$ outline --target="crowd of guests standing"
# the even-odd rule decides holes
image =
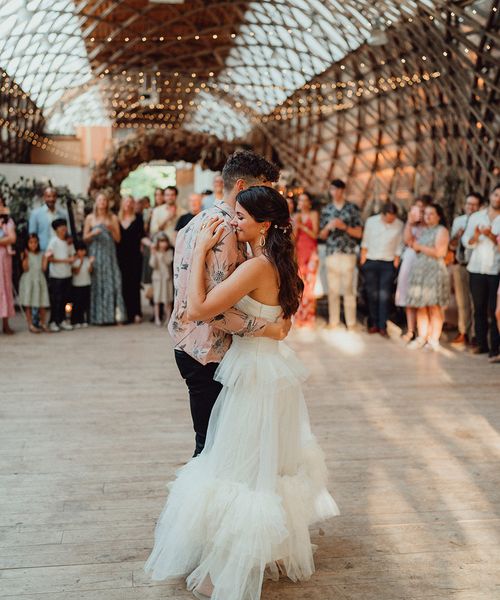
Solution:
[[[160,326],[168,321],[173,301],[172,263],[176,235],[202,208],[202,195],[192,194],[189,198],[189,212],[177,205],[178,190],[174,185],[155,190],[155,204],[153,208],[148,197],[136,200],[131,196],[122,197],[117,215],[112,211],[107,195],[101,192],[96,196],[92,212],[86,216],[81,234],[72,237],[68,229],[68,214],[58,203],[56,190],[50,186],[44,190],[42,204],[30,212],[29,231],[19,258],[23,272],[19,281],[17,302],[23,309],[29,329],[32,333],[67,331],[87,326],[142,322],[141,287],[150,290],[149,297],[154,307],[154,322]],[[0,197],[0,313],[4,334],[13,334],[8,320],[15,315],[12,261],[15,256],[16,228],[4,199]]]
[[[363,282],[368,312],[368,332],[386,337],[389,317],[395,307],[403,309],[406,317],[406,331],[403,336],[408,348],[438,350],[453,285],[458,313],[458,333],[452,344],[469,347],[472,353],[488,353],[493,362],[499,362],[500,185],[495,186],[486,204],[477,192],[467,194],[463,213],[454,219],[450,231],[446,226],[442,207],[427,196],[416,198],[403,221],[398,206],[389,200],[364,222],[359,207],[347,199],[345,182],[337,178],[329,186],[329,201],[319,212],[310,193],[299,193],[296,203],[288,197],[300,275],[304,282],[304,293],[294,323],[301,328],[315,325],[317,299],[322,293],[318,275],[320,264],[318,244],[324,244],[328,303],[328,328],[340,327],[342,307],[346,329],[357,329],[358,280]],[[223,198],[223,180],[216,175],[212,191],[189,195],[187,211],[180,207],[176,186],[155,190],[153,208],[148,197],[137,200],[130,196],[122,196],[118,214],[112,213],[106,193],[97,194],[92,212],[85,218],[81,238],[74,240],[68,235],[68,215],[58,204],[56,190],[50,187],[45,189],[42,204],[31,212],[26,247],[21,258],[23,272],[19,284],[19,302],[24,308],[29,328],[31,332],[70,330],[81,326],[142,322],[141,288],[145,289],[152,305],[156,326],[168,322],[173,302],[172,266],[176,235],[194,216]],[[0,197],[0,312],[4,333],[12,333],[8,319],[14,315],[12,264],[17,232],[4,202]],[[67,313],[68,303],[71,308],[71,318]]]
[[[405,223],[398,215],[400,209],[391,201],[384,202],[378,213],[363,221],[359,207],[345,198],[346,184],[337,178],[329,187],[330,202],[320,211],[314,210],[311,196],[305,192],[298,196],[297,208],[290,200],[289,206],[294,226],[299,268],[305,287],[301,306],[296,316],[296,325],[313,326],[315,321],[319,261],[318,256],[318,242],[325,244],[325,264],[328,293],[329,328],[334,329],[340,325],[342,303],[346,329],[356,329],[358,278],[363,281],[368,311],[368,332],[387,337],[387,323],[391,312],[396,306],[405,310],[406,330],[403,337],[409,349],[439,350],[446,309],[450,303],[452,283],[454,289],[458,313],[458,334],[451,344],[466,346],[475,354],[488,353],[492,362],[500,362],[499,353],[500,292],[499,283],[500,259],[500,185],[495,186],[486,204],[478,193],[472,192],[467,195],[463,214],[454,219],[450,232],[446,226],[443,209],[428,196],[417,198],[410,208]]]

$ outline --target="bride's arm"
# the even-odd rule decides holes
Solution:
[[[187,316],[188,320],[208,320],[224,312],[233,306],[242,298],[256,288],[262,273],[262,264],[254,259],[248,260],[237,268],[230,276],[216,286],[207,294],[205,274],[205,262],[207,252],[217,244],[223,232],[223,228],[218,226],[223,222],[219,220],[213,222],[204,230],[199,233],[196,242],[196,246],[192,256],[192,261],[188,287]]]

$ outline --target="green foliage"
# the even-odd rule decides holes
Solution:
[[[149,197],[152,202],[154,198],[154,191],[156,187],[164,188],[169,185],[176,185],[176,170],[174,166],[158,165],[145,165],[140,167],[128,175],[121,183],[121,195],[131,195],[137,199],[145,196]]]

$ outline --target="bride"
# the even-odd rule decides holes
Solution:
[[[169,485],[169,497],[157,524],[154,547],[145,567],[156,580],[186,576],[188,588],[196,597],[217,600],[259,600],[265,575],[277,579],[281,572],[294,581],[307,579],[314,573],[313,550],[308,529],[310,525],[339,514],[338,508],[326,488],[326,470],[323,454],[311,432],[301,386],[306,374],[303,366],[285,344],[271,339],[233,336],[233,343],[218,367],[215,378],[224,385],[210,417],[206,444],[203,452],[178,471],[176,479]],[[190,320],[208,320],[235,305],[248,314],[272,321],[279,317],[290,318],[298,308],[303,285],[298,275],[287,203],[279,193],[270,187],[256,186],[240,192],[237,197],[235,226],[239,242],[248,242],[253,256],[207,294],[204,273],[205,258],[208,251],[216,251],[222,233],[221,220],[214,218],[205,223],[198,235],[190,273],[187,314]]]

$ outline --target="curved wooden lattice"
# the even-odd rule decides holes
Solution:
[[[467,12],[464,7],[454,6],[443,12],[428,10],[387,31],[388,40],[384,46],[376,48],[365,45],[293,95],[265,119],[261,132],[278,151],[284,163],[296,172],[298,180],[319,192],[333,176],[349,179],[351,195],[361,201],[386,196],[405,198],[411,193],[429,192],[438,196],[444,196],[448,188],[461,188],[460,200],[464,190],[473,188],[485,192],[495,184],[499,176],[498,163],[499,118],[498,111],[500,55],[498,49],[499,2],[495,1],[481,16],[471,2]]]
[[[363,201],[388,195],[403,199],[414,192],[455,190],[476,187],[485,192],[498,176],[499,0],[264,0],[260,1],[188,0],[178,5],[135,0],[40,0],[37,12],[46,11],[39,19],[54,38],[52,45],[33,25],[26,0],[6,0],[12,14],[3,22],[6,28],[14,18],[8,38],[0,42],[0,58],[8,60],[14,80],[37,81],[36,98],[53,130],[93,114],[92,103],[100,96],[113,127],[201,131],[268,147],[302,184],[321,192],[333,175],[349,179],[351,196]],[[33,64],[15,58],[32,52]],[[45,52],[41,79],[37,56]],[[15,3],[24,5],[24,12],[12,10]]]

